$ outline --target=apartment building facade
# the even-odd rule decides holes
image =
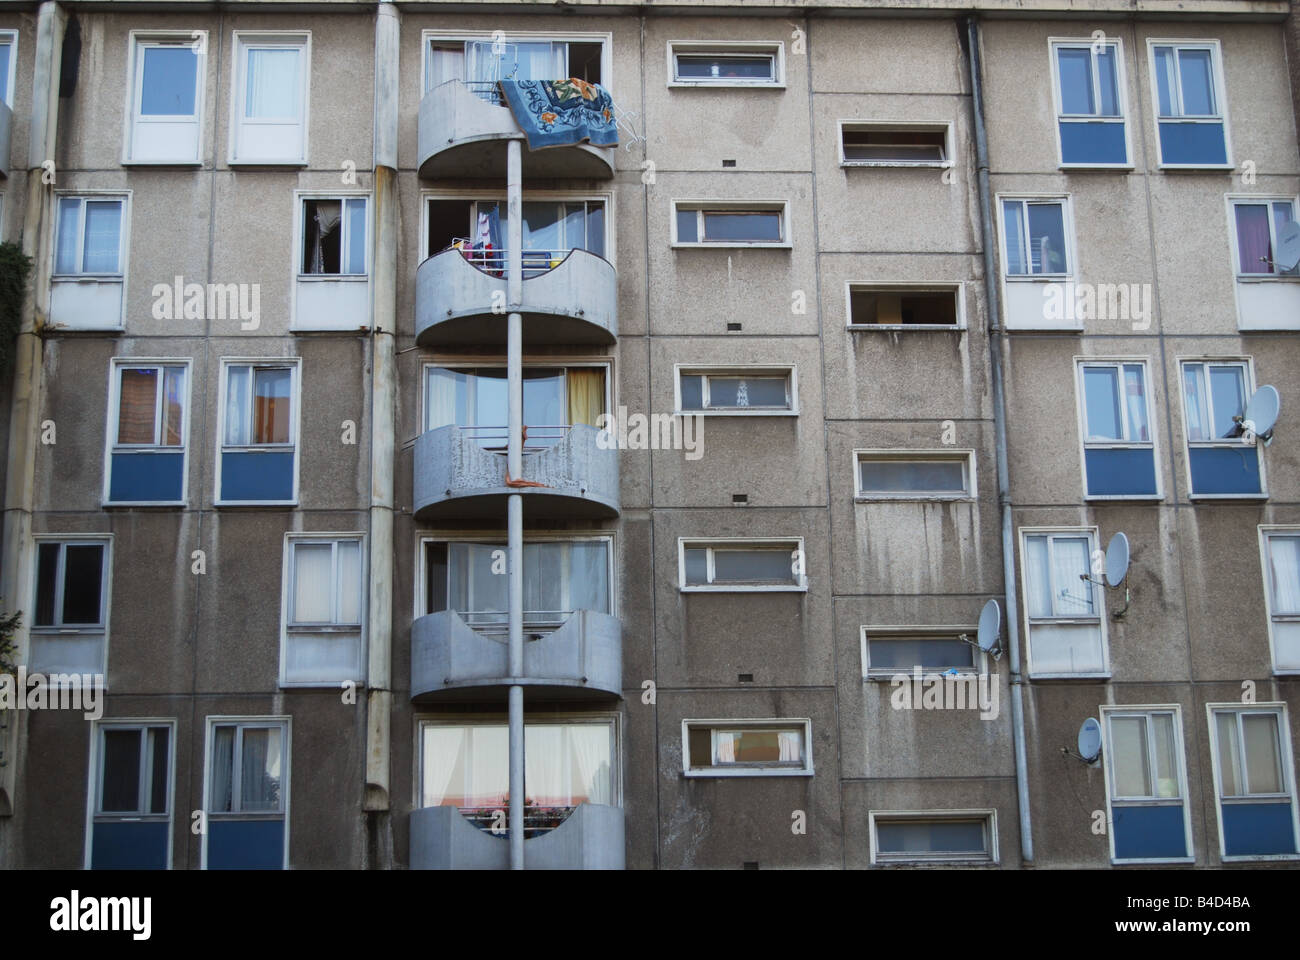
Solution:
[[[1300,466],[1287,428],[1300,385],[1300,281],[1291,262],[1300,187],[1287,3],[1193,0],[1169,7],[919,3],[829,2],[776,11],[684,0],[666,4],[245,3],[198,11],[181,2],[0,5],[10,137],[0,230],[33,257],[32,291],[5,400],[6,496],[0,596],[23,616],[17,655],[29,674],[101,677],[100,710],[12,708],[4,712],[0,860],[13,867],[506,868],[1106,867],[1149,863],[1288,866],[1297,862],[1300,610]],[[567,81],[555,95],[612,104],[597,136],[531,142],[509,81]],[[1131,559],[1121,584],[1107,581],[1107,547],[1122,532]],[[1269,387],[1282,399],[1275,435],[1259,421]],[[1090,717],[1099,749],[1075,757]]]

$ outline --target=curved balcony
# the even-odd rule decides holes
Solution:
[[[601,430],[582,424],[562,428],[563,435],[555,442],[530,453],[525,450],[522,479],[545,486],[508,487],[505,482],[507,461],[504,451],[485,448],[469,429],[451,425],[428,431],[417,438],[414,448],[413,507],[416,520],[452,518],[502,518],[505,514],[504,498],[515,493],[522,494],[525,519],[609,519],[619,515],[619,450],[600,448]]]
[[[458,79],[440,84],[422,97],[418,117],[419,176],[428,179],[485,179],[503,180],[506,176],[506,143],[510,140],[524,140],[524,134],[508,107],[495,102],[498,98],[492,85],[478,84],[473,88]],[[522,171],[525,178],[608,179],[614,175],[614,148],[596,147],[588,143],[551,147],[531,152],[524,142],[522,153]]]
[[[413,701],[451,700],[503,696],[510,685],[527,686],[529,700],[621,697],[621,621],[612,615],[588,610],[573,611],[551,634],[539,635],[525,623],[524,677],[509,677],[507,636],[475,631],[456,611],[442,611],[414,619],[411,632],[411,696]]]
[[[558,827],[524,841],[524,861],[527,869],[625,869],[624,813],[621,807],[595,804],[580,804]],[[495,835],[475,826],[454,806],[431,806],[412,810],[410,818],[410,869],[457,869],[504,870],[509,868],[508,834]]]
[[[569,250],[559,264],[536,272],[527,258],[522,291],[523,338],[525,344],[611,344],[617,341],[617,271],[609,261],[584,249]],[[507,327],[506,300],[507,282],[502,269],[482,269],[457,249],[447,249],[424,260],[417,269],[415,309],[417,343],[421,346],[468,344],[505,344]],[[501,267],[499,259],[487,265]]]

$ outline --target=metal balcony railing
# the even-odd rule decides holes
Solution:
[[[525,839],[531,839],[556,829],[577,809],[576,805],[570,806],[536,806],[528,803],[525,807],[524,820]],[[475,827],[503,839],[509,838],[509,825],[503,825],[502,813],[508,809],[509,804],[508,797],[503,797],[494,806],[460,807],[459,812]]]
[[[542,451],[565,437],[571,428],[567,423],[558,425],[525,425],[523,453],[525,455]],[[465,436],[476,441],[486,450],[503,455],[507,453],[508,439],[508,427],[503,425],[474,425],[458,427]]]
[[[506,278],[508,252],[504,248],[499,250],[474,246],[472,238],[454,238],[452,243],[437,253],[452,249],[458,249],[466,261],[488,275],[502,279]],[[524,248],[521,257],[524,279],[542,275],[561,265],[576,248],[558,249]]]

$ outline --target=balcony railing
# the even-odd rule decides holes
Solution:
[[[624,812],[621,807],[584,803],[575,808],[555,827],[544,827],[535,820],[533,836],[525,836],[524,859],[528,869],[623,869],[625,864]],[[414,809],[410,816],[410,865],[412,869],[508,869],[510,844],[501,842],[509,833],[496,835],[480,828],[455,807],[432,806]]]

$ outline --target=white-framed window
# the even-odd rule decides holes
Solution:
[[[1052,73],[1060,162],[1062,166],[1107,167],[1130,167],[1125,102],[1126,85],[1122,44],[1118,38],[1101,40],[1052,38],[1049,42],[1052,62]]]
[[[987,657],[973,644],[960,639],[964,635],[972,638],[977,631],[975,626],[953,626],[949,627],[921,626],[915,627],[862,625],[860,629],[860,644],[864,680],[887,680],[901,673],[910,676],[916,667],[927,673],[945,673],[953,671],[963,676],[987,672]]]
[[[300,417],[300,365],[298,359],[241,359],[223,358],[218,430],[217,503],[293,503],[297,501],[298,471],[297,441]]]
[[[1071,250],[1072,225],[1069,208],[1069,199],[1065,197],[1001,197],[1000,201],[1004,273],[1006,279],[1068,278],[1073,274]]]
[[[605,32],[552,33],[533,31],[514,31],[499,36],[487,31],[426,31],[422,33],[423,56],[422,61],[423,79],[422,90],[426,93],[450,81],[460,81],[480,98],[493,103],[501,102],[495,83],[502,79],[531,80],[552,80],[576,78],[609,88],[608,80],[612,72],[611,54],[612,34]]]
[[[855,469],[855,499],[864,501],[885,500],[970,500],[976,497],[974,450],[870,450],[853,450]]]
[[[672,245],[676,247],[790,247],[789,204],[785,201],[701,201],[673,200]]]
[[[1156,105],[1157,140],[1159,164],[1163,167],[1217,168],[1232,167],[1227,126],[1227,99],[1224,84],[1219,40],[1167,40],[1148,38],[1147,46],[1151,75],[1152,102]]]
[[[1096,531],[1092,528],[1022,528],[1020,533],[1028,647],[1028,662],[1031,675],[1041,677],[1105,676],[1109,671],[1104,597],[1099,586],[1084,577],[1092,578],[1092,557],[1096,548]]]
[[[38,535],[36,539],[35,588],[31,619],[31,645],[27,665],[31,672],[91,675],[101,684],[106,670],[110,601],[111,535],[70,536]]]
[[[964,329],[966,325],[962,284],[896,283],[868,283],[848,282],[846,286],[848,328],[852,330],[945,330]]]
[[[807,581],[803,537],[788,538],[731,538],[701,539],[679,538],[679,589],[684,592],[754,592],[807,591]]]
[[[87,277],[121,280],[124,274],[124,261],[123,243],[125,234],[127,197],[119,195],[65,195],[59,195],[54,262],[54,279]]]
[[[757,367],[739,366],[713,367],[695,367],[677,364],[675,368],[676,412],[680,414],[742,415],[747,416],[798,415],[796,370],[794,366]]]
[[[670,41],[667,46],[669,87],[766,87],[781,88],[785,86],[784,42],[712,41]]]
[[[15,30],[0,30],[0,82],[3,86],[0,97],[4,104],[12,109],[14,101],[14,90],[18,52],[18,44],[19,32]]]
[[[1300,264],[1290,269],[1284,269],[1273,261],[1280,229],[1295,221],[1296,197],[1229,197],[1232,246],[1235,252],[1234,267],[1237,278],[1257,280],[1300,277]]]
[[[1300,526],[1260,525],[1261,555],[1273,668],[1275,674],[1300,673]]]
[[[169,869],[172,864],[172,842],[175,736],[175,719],[151,719],[93,721],[88,803],[90,826],[87,835],[84,865],[86,869]]]
[[[295,195],[296,230],[294,279],[295,287],[291,330],[353,330],[369,327],[371,311],[369,195],[365,193],[321,193],[297,191]]]
[[[207,723],[204,795],[207,829],[202,834],[202,869],[284,869],[288,866],[290,782],[290,750],[291,720],[288,716],[257,717],[208,716]]]
[[[950,122],[887,121],[883,120],[838,120],[840,166],[947,168],[953,166],[952,131]]]
[[[1110,831],[1111,862],[1190,862],[1193,858],[1180,708],[1177,704],[1161,706],[1102,706],[1105,774]]]
[[[280,34],[251,31],[234,31],[234,59],[235,81],[232,85],[231,126],[229,161],[232,165],[306,165],[308,157],[307,129],[308,125],[311,54],[311,36],[309,32]]]
[[[1266,496],[1262,463],[1258,453],[1258,444],[1247,443],[1240,420],[1253,390],[1253,372],[1248,359],[1180,359],[1180,378],[1185,418],[1185,433],[1188,450],[1188,475],[1191,496],[1201,498],[1242,497],[1256,499]]]
[[[894,863],[928,863],[995,864],[999,862],[996,810],[985,810],[870,811],[871,863],[882,865]]]
[[[1160,497],[1160,482],[1155,459],[1155,446],[1147,361],[1143,359],[1106,359],[1076,358],[1077,391],[1083,452],[1085,496],[1091,499],[1104,498],[1117,499],[1156,498]]]
[[[188,454],[190,359],[150,360],[118,357],[111,362],[104,501],[113,504],[168,504],[185,502]]]
[[[364,679],[364,625],[366,609],[364,539],[362,534],[286,534],[284,562],[280,686],[331,686]]]
[[[806,718],[780,718],[776,719],[686,719],[682,721],[683,774],[688,777],[781,776],[812,776],[814,772],[811,739],[811,720]]]
[[[167,34],[133,30],[130,35],[131,53],[128,87],[127,133],[124,163],[194,164],[200,163],[201,137],[205,92],[207,31]]]
[[[1296,859],[1300,823],[1297,819],[1295,775],[1286,703],[1235,703],[1207,703],[1221,855],[1225,862],[1252,860]]]

